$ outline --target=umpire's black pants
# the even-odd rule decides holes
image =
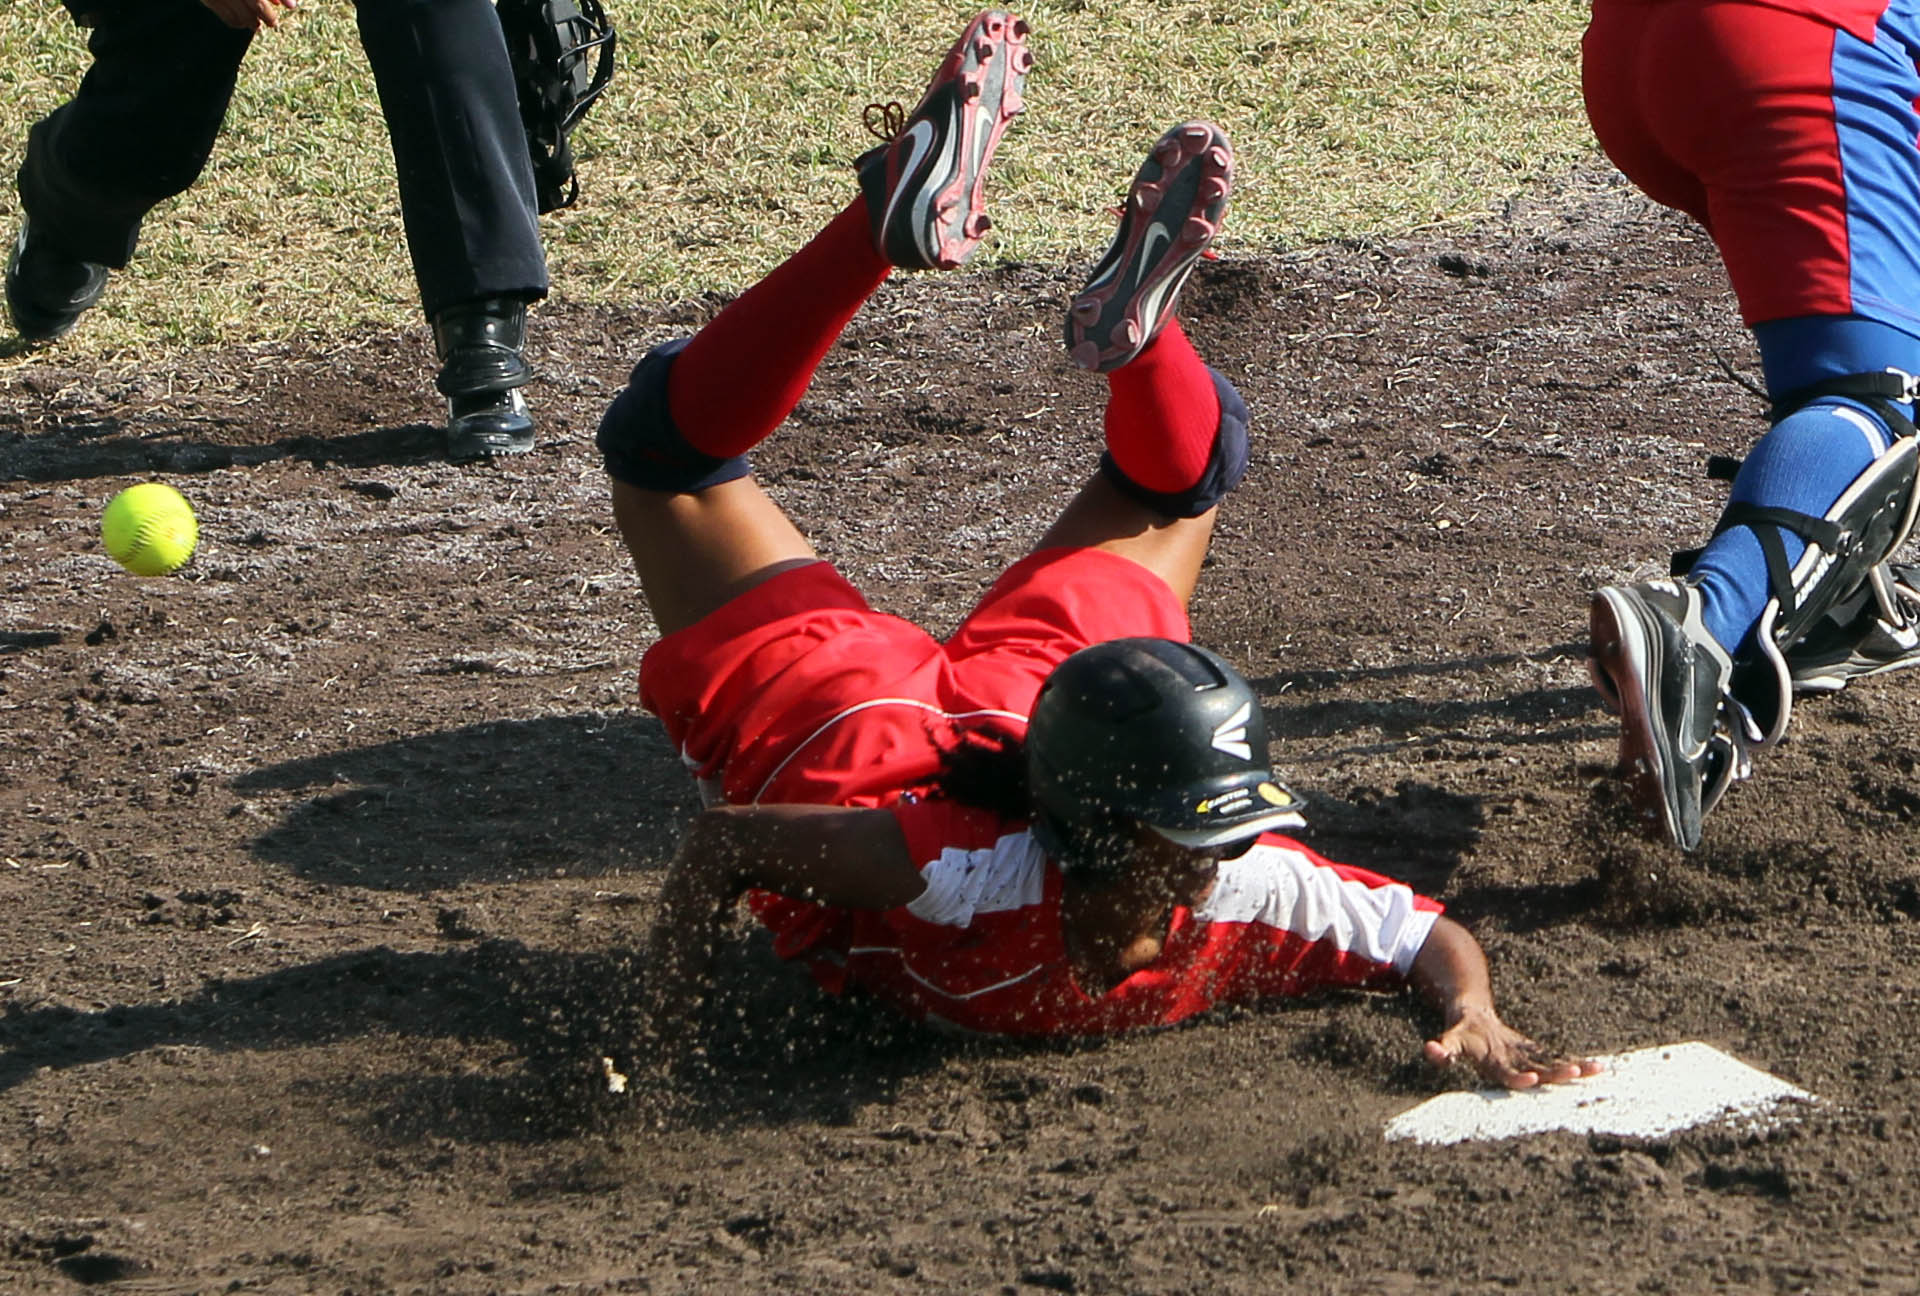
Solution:
[[[423,305],[430,318],[447,306],[488,296],[541,297],[548,289],[531,168],[504,40],[491,0],[355,0],[360,33],[375,78],[393,149],[405,229]],[[186,190],[203,170],[222,124],[251,33],[228,28],[197,0],[137,0],[104,8],[89,40],[94,62],[73,99],[33,126],[17,185],[36,238],[81,259],[123,268],[134,252],[142,219],[154,205]]]

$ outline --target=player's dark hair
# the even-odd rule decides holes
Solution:
[[[926,795],[956,802],[1007,818],[1024,819],[1031,813],[1025,746],[1023,740],[1000,728],[965,727],[935,737],[942,767],[925,789]]]

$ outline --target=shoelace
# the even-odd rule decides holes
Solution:
[[[890,101],[885,103],[868,103],[863,112],[863,124],[872,135],[884,142],[892,142],[905,129],[906,113],[902,104],[897,101]]]

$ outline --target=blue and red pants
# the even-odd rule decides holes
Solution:
[[[1920,71],[1920,1],[1762,4],[1749,0],[1597,0],[1583,46],[1583,84],[1590,121],[1609,158],[1648,195],[1697,219],[1715,239],[1748,325],[1808,316],[1852,316],[1920,335]]]

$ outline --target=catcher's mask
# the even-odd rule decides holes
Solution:
[[[1031,715],[1026,747],[1035,836],[1068,875],[1094,880],[1116,875],[1127,857],[1126,836],[1137,823],[1180,845],[1228,857],[1243,852],[1261,832],[1302,825],[1296,798],[1275,780],[1268,761],[1268,742],[1258,699],[1247,681],[1218,655],[1192,645],[1163,639],[1129,638],[1094,645],[1069,656],[1044,681]]]
[[[496,8],[514,71],[518,103],[535,177],[538,208],[542,214],[571,205],[580,195],[568,136],[613,77],[616,34],[599,0],[497,0]]]

